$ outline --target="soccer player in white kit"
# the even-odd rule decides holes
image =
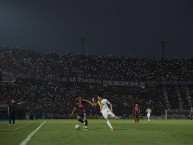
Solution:
[[[112,132],[113,131],[115,130],[112,126],[109,120],[109,117],[112,117],[118,120],[118,117],[114,115],[116,114],[113,113],[112,105],[107,99],[103,99],[101,96],[102,95],[97,96],[98,102],[99,103],[95,103],[94,97],[92,100],[95,106],[98,104],[100,108],[100,111],[102,114],[107,123],[107,124],[110,128]],[[110,110],[108,106],[108,104],[110,106]]]
[[[148,107],[146,111],[147,113],[147,118],[149,122],[150,120],[151,112],[152,112],[150,108]]]

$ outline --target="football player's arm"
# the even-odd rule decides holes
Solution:
[[[110,109],[113,113],[113,111],[112,103],[110,103],[109,101]]]
[[[94,98],[93,96],[92,101],[94,106],[97,106],[97,104],[100,105],[97,103],[96,103]]]
[[[93,106],[94,106],[94,104],[87,100],[82,100],[88,103]]]
[[[73,109],[72,114],[71,112],[71,117],[76,109],[76,105]]]

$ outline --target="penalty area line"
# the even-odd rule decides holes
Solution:
[[[28,135],[26,139],[22,141],[19,145],[25,145],[29,142],[27,141],[31,141],[30,140],[35,133],[44,125],[45,122],[46,124],[46,121],[45,121],[39,125],[35,130]]]

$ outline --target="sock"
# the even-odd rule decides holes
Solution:
[[[88,126],[88,121],[86,119],[84,124],[86,125],[84,126]]]
[[[108,119],[107,121],[107,125],[111,128],[113,128],[111,125],[110,121]]]
[[[78,119],[79,122],[84,123],[84,121],[82,119]]]

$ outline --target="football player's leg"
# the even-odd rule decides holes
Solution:
[[[150,114],[148,114],[148,121],[150,121]]]
[[[15,115],[14,113],[12,117],[13,121],[13,125],[15,125]]]
[[[78,121],[82,123],[84,123],[84,122],[80,115],[78,115],[77,118]]]
[[[108,118],[108,117],[105,118],[107,125],[108,125],[110,129],[114,129],[113,128]]]
[[[135,124],[137,121],[137,115],[135,115]]]
[[[111,130],[112,132],[114,130],[109,120],[108,116],[108,112],[102,112],[103,116],[106,121],[107,124]]]
[[[110,129],[113,130],[114,130],[109,120],[110,119],[106,119],[106,122]]]
[[[86,129],[88,125],[88,123],[87,116],[85,112],[84,115],[84,123]]]
[[[10,112],[9,117],[9,125],[11,125],[12,116]]]
[[[119,119],[112,111],[111,113],[110,111],[109,116],[117,120],[119,120]]]
[[[139,115],[136,115],[137,121],[139,124]]]

